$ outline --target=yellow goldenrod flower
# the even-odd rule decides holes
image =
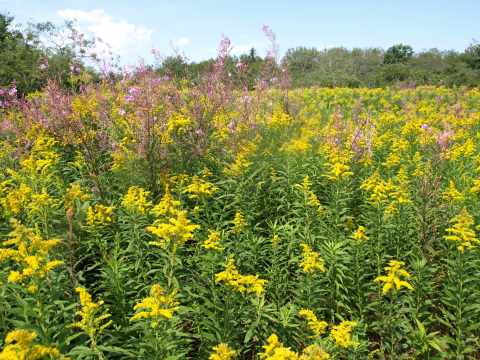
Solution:
[[[215,231],[209,230],[211,232],[208,237],[207,239],[201,246],[207,249],[220,250],[224,250],[224,248],[221,248],[217,246],[220,244],[220,233]]]
[[[90,196],[89,195],[84,193],[81,188],[80,184],[71,184],[71,187],[67,189],[65,194],[63,197],[63,201],[65,204],[64,211],[68,214],[72,209],[74,204],[74,200],[76,196],[80,201],[84,202],[90,198]]]
[[[277,246],[279,241],[278,235],[274,235],[273,239],[271,241],[274,246]]]
[[[95,205],[93,209],[90,205],[87,214],[87,224],[93,227],[102,227],[108,225],[107,223],[113,222],[112,216],[112,212],[116,207],[107,207],[103,205]]]
[[[232,230],[236,232],[241,232],[244,228],[246,224],[245,225],[245,220],[242,214],[238,213],[236,213],[235,218],[233,222],[233,225]]]
[[[466,207],[464,207],[458,216],[449,221],[457,224],[452,226],[454,227],[444,230],[453,234],[445,237],[444,239],[458,242],[459,244],[458,249],[463,252],[465,248],[470,249],[477,247],[471,243],[480,243],[480,242],[475,236],[475,232],[469,228],[474,224],[473,218],[467,211]]]
[[[173,312],[180,310],[177,306],[179,303],[174,300],[174,296],[178,293],[178,290],[174,290],[170,295],[164,297],[165,290],[160,285],[156,284],[152,286],[151,292],[151,296],[144,299],[139,303],[135,305],[134,310],[141,308],[149,310],[147,311],[142,311],[138,313],[129,320],[131,322],[143,318],[150,319],[152,328],[156,328],[158,326],[159,322],[166,318],[171,320]]]
[[[0,360],[34,360],[39,359],[47,355],[51,357],[60,357],[60,352],[56,349],[47,347],[40,345],[32,345],[33,341],[37,338],[37,334],[26,330],[18,330],[10,332],[6,337],[5,342],[7,344],[0,355]]]
[[[330,355],[322,348],[318,345],[314,344],[309,346],[303,350],[303,354],[304,355],[300,356],[299,360],[325,360],[330,359]]]
[[[307,323],[315,334],[314,338],[315,337],[317,337],[321,334],[325,333],[325,329],[326,329],[328,325],[325,321],[320,322],[317,318],[313,311],[309,310],[303,310],[299,312],[299,315],[303,315],[306,316],[308,323]]]
[[[260,358],[263,359],[267,358],[269,356],[273,355],[275,351],[275,349],[280,348],[284,345],[278,341],[278,337],[276,334],[272,334],[266,341],[270,344],[261,347],[265,349],[265,353],[259,353]]]
[[[110,317],[111,316],[106,308],[100,315],[97,315],[101,310],[102,305],[104,305],[104,301],[93,302],[92,297],[87,290],[77,286],[76,290],[80,295],[80,299],[82,310],[75,313],[82,317],[81,321],[67,326],[68,327],[77,327],[83,330],[96,345],[96,340],[106,327],[113,323],[111,320],[102,325],[100,325],[102,321]]]
[[[154,207],[151,211],[157,217],[177,216],[179,212],[178,208],[181,204],[181,201],[175,201],[169,189],[169,185],[166,184],[165,194],[159,204]]]
[[[226,270],[215,275],[216,277],[215,283],[223,281],[225,286],[232,286],[232,290],[242,293],[247,292],[248,294],[255,293],[260,296],[263,291],[264,285],[269,282],[266,280],[258,279],[259,275],[255,275],[243,276],[239,273],[235,266],[235,261],[232,257],[227,265],[227,269]]]
[[[450,184],[447,190],[443,192],[443,194],[442,198],[449,201],[452,204],[458,201],[460,201],[464,199],[464,198],[463,194],[456,189],[453,181],[450,181]]]
[[[350,340],[351,336],[351,328],[358,325],[354,322],[348,321],[342,321],[339,326],[334,326],[330,334],[330,340],[340,347],[346,348],[351,345],[358,346],[361,344]]]
[[[386,293],[395,285],[397,291],[401,289],[402,285],[408,289],[413,290],[412,286],[408,282],[400,280],[400,276],[404,276],[408,279],[411,275],[409,273],[399,267],[406,263],[393,260],[388,264],[391,266],[385,268],[388,272],[388,276],[382,276],[374,279],[374,283],[380,281],[385,282],[383,289],[383,293]]]
[[[212,348],[216,352],[210,356],[209,359],[212,360],[229,360],[233,359],[236,355],[236,351],[233,350],[228,347],[228,344],[222,343]]]
[[[220,189],[215,187],[214,188],[214,184],[206,182],[198,176],[194,176],[192,179],[192,184],[189,185],[186,190],[183,191],[183,193],[194,193],[188,197],[193,198],[200,196],[210,196],[216,191]]]
[[[22,283],[25,281],[25,277],[30,278],[33,282],[33,286],[38,286],[37,281],[45,277],[47,273],[57,266],[63,264],[63,261],[47,261],[46,257],[51,248],[61,242],[61,239],[42,240],[38,230],[27,228],[15,219],[11,219],[10,221],[14,229],[9,235],[12,238],[2,243],[6,247],[0,249],[0,260],[10,259],[16,262],[22,269],[22,273],[15,271],[11,271],[8,280],[12,282]]]
[[[299,267],[303,267],[303,271],[310,274],[314,274],[315,270],[315,269],[319,269],[325,273],[324,264],[319,263],[324,261],[320,258],[318,253],[313,251],[309,248],[307,244],[300,244],[301,247],[302,245],[303,251],[303,255],[302,261]]]
[[[147,227],[147,230],[161,238],[160,242],[150,242],[151,245],[159,246],[166,251],[170,245],[174,246],[171,250],[172,254],[175,254],[181,244],[184,244],[189,238],[193,238],[192,232],[196,229],[200,229],[200,225],[188,225],[191,221],[187,219],[187,211],[185,210],[179,212],[177,218],[170,218],[168,223],[159,223],[155,222],[153,226]]]
[[[359,227],[357,230],[351,237],[357,241],[357,244],[360,244],[370,238],[365,235],[365,229],[363,226],[359,226]]]
[[[147,201],[147,197],[151,193],[137,186],[133,186],[128,189],[127,193],[124,197],[121,204],[129,213],[134,213],[139,212],[145,215],[147,208],[151,207],[151,202]]]

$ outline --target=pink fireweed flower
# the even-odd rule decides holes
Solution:
[[[236,65],[236,67],[242,67],[243,65],[243,63],[242,62],[238,62]]]
[[[120,110],[119,113],[119,115],[123,116],[123,114],[124,116],[126,112],[125,111],[125,110]]]

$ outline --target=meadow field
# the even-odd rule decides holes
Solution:
[[[72,92],[50,78],[43,90],[18,99],[14,85],[1,91],[0,168],[0,339],[3,349],[0,359],[34,359],[47,358],[96,359],[479,359],[479,300],[480,152],[479,88],[437,86],[368,88],[290,88],[288,69],[270,64],[268,77],[258,81],[254,91],[248,91],[248,68],[239,61],[234,84],[218,59],[207,75],[191,82],[159,75],[141,65],[117,78],[94,82],[91,76],[72,67]]]

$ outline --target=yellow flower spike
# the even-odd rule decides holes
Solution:
[[[475,248],[474,243],[480,243],[480,241],[476,238],[474,230],[470,229],[470,226],[474,224],[473,218],[468,212],[465,206],[459,214],[449,222],[457,223],[453,227],[445,230],[453,235],[445,236],[445,240],[455,241],[459,244],[458,249],[464,252],[465,248],[470,249]]]
[[[378,282],[380,281],[385,282],[383,289],[383,293],[386,293],[395,286],[395,291],[399,291],[402,286],[410,290],[413,290],[413,288],[408,282],[400,280],[401,275],[407,278],[411,276],[409,273],[402,269],[399,268],[406,263],[394,260],[392,260],[389,264],[391,266],[385,268],[388,272],[388,276],[381,276],[375,279],[374,278],[374,282]]]
[[[93,227],[102,227],[106,226],[113,221],[112,213],[115,207],[107,207],[103,205],[95,205],[93,208],[90,206],[87,213],[87,224]]]
[[[325,360],[330,359],[330,355],[322,348],[318,345],[314,344],[309,346],[303,350],[303,355],[298,359],[303,360]]]
[[[195,175],[192,179],[192,184],[189,185],[186,190],[183,191],[183,193],[193,193],[193,195],[190,195],[190,198],[194,198],[200,196],[210,196],[216,191],[220,189],[213,186],[215,184],[206,182],[201,178]]]
[[[308,322],[307,323],[315,334],[314,338],[315,337],[317,337],[321,334],[325,333],[325,329],[326,329],[328,325],[325,321],[320,322],[317,318],[313,311],[309,310],[303,310],[299,312],[299,315],[303,315],[306,316]]]
[[[301,264],[300,262],[300,267],[303,267],[303,271],[310,274],[314,274],[316,269],[320,269],[321,271],[325,272],[324,265],[319,262],[323,262],[323,259],[319,258],[319,254],[313,251],[309,248],[307,244],[300,244],[301,247],[302,245],[303,251],[303,256]]]
[[[259,353],[260,359],[264,359],[274,354],[275,350],[275,349],[280,348],[284,345],[278,341],[278,337],[276,334],[272,334],[267,340],[268,344],[270,345],[263,346],[261,347],[265,349],[265,353]]]
[[[165,194],[159,204],[154,207],[151,211],[157,218],[160,217],[176,216],[179,212],[178,208],[182,202],[174,200],[174,199],[169,189],[169,185],[166,183]]]
[[[220,244],[220,233],[215,231],[210,230],[209,229],[210,233],[207,239],[201,246],[207,249],[220,250],[224,250],[224,248],[221,248],[217,246]]]
[[[179,246],[185,243],[189,239],[195,237],[192,233],[195,229],[200,229],[200,225],[188,225],[191,221],[187,219],[187,210],[178,212],[177,219],[173,218],[169,218],[169,223],[164,223],[156,221],[153,226],[147,227],[147,230],[158,236],[161,240],[158,242],[150,242],[151,245],[159,246],[166,251],[170,245],[173,245],[172,253],[175,254]]]
[[[244,231],[243,230],[244,228],[246,224],[245,225],[245,220],[242,214],[238,213],[236,213],[235,218],[233,222],[233,225],[232,230],[238,232]]]
[[[103,332],[105,328],[112,324],[113,321],[107,321],[105,324],[101,325],[102,321],[109,318],[112,315],[108,313],[108,309],[104,309],[101,313],[101,309],[104,305],[104,301],[100,300],[97,302],[92,301],[92,297],[87,290],[77,286],[76,291],[80,296],[80,302],[82,307],[81,311],[77,311],[76,314],[82,317],[81,321],[67,326],[68,328],[75,327],[79,328],[90,337],[90,338],[96,347],[96,340]]]
[[[76,196],[80,201],[82,201],[83,202],[91,198],[90,197],[87,193],[86,195],[81,188],[80,184],[71,184],[71,187],[67,189],[65,194],[63,197],[63,201],[65,205],[64,209],[63,210],[68,213],[72,208],[74,204],[74,200]]]
[[[216,352],[210,356],[208,360],[229,360],[233,359],[236,355],[236,351],[233,350],[228,347],[228,344],[222,343],[212,348]]]
[[[179,310],[177,306],[179,303],[174,300],[174,296],[178,293],[178,290],[174,290],[170,295],[164,297],[165,290],[160,285],[156,284],[152,286],[151,292],[151,296],[144,299],[139,303],[135,305],[134,310],[141,308],[145,310],[138,313],[129,320],[131,322],[143,318],[150,319],[152,328],[156,328],[162,319],[170,319],[173,317],[173,313]]]
[[[334,326],[330,334],[330,340],[335,343],[335,345],[346,349],[349,346],[358,346],[361,344],[350,340],[352,327],[357,326],[356,322],[346,321],[342,321],[339,326]]]
[[[463,194],[456,189],[453,181],[450,181],[450,182],[449,186],[447,190],[443,192],[443,194],[442,198],[449,201],[449,202],[453,204],[454,203],[463,200],[464,198]]]
[[[137,186],[133,186],[128,189],[127,193],[124,197],[121,204],[129,213],[133,214],[137,213],[145,214],[147,210],[152,204],[152,203],[146,200],[150,192],[143,189]]]
[[[269,282],[266,280],[258,279],[259,275],[255,275],[243,276],[239,273],[235,266],[235,259],[231,258],[227,265],[226,270],[215,275],[216,279],[215,282],[217,283],[224,280],[224,284],[227,288],[231,286],[234,291],[242,293],[247,293],[247,296],[254,293],[259,297],[263,291],[264,285]]]
[[[273,240],[272,238],[271,242],[274,246],[278,246],[278,244],[279,240],[278,235],[274,235]]]
[[[359,227],[357,230],[351,237],[357,241],[357,244],[360,244],[370,238],[365,235],[365,229],[363,226],[359,226]]]
[[[48,354],[51,357],[60,358],[60,353],[57,349],[43,346],[41,345],[32,345],[33,341],[37,338],[37,334],[26,330],[17,330],[9,333],[5,340],[6,345],[0,355],[0,360],[33,360],[40,359]]]

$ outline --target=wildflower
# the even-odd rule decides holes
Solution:
[[[194,198],[199,196],[210,196],[216,191],[220,189],[215,187],[214,188],[214,184],[206,182],[202,179],[195,175],[192,179],[192,184],[189,185],[186,190],[183,191],[183,193],[193,193],[193,195],[190,195],[190,198]]]
[[[303,315],[306,316],[308,323],[307,323],[315,334],[315,337],[317,337],[321,334],[325,333],[325,329],[326,329],[328,325],[325,321],[320,322],[317,318],[313,311],[309,310],[303,310],[299,312],[299,315]]]
[[[276,334],[272,334],[266,341],[270,344],[266,346],[262,346],[262,348],[266,349],[264,353],[259,353],[261,359],[267,358],[269,356],[274,354],[275,350],[275,349],[280,348],[284,345],[278,341],[278,337]]]
[[[31,201],[27,207],[29,210],[29,216],[30,218],[36,214],[40,215],[45,214],[50,214],[56,211],[60,205],[58,200],[51,198],[49,194],[47,193],[46,188],[43,188],[41,194],[31,194]]]
[[[209,359],[212,360],[230,360],[236,356],[236,351],[233,350],[228,347],[228,344],[222,343],[212,348],[216,352],[210,356]]]
[[[81,321],[79,322],[68,325],[67,327],[77,327],[81,329],[95,342],[98,337],[103,331],[107,327],[112,324],[111,320],[102,325],[100,325],[103,320],[107,319],[111,316],[106,309],[98,316],[102,306],[104,305],[104,301],[93,302],[92,297],[87,290],[77,286],[76,292],[80,294],[80,302],[82,307],[82,311],[77,311],[76,314],[82,317]]]
[[[374,279],[374,283],[380,281],[385,282],[383,289],[383,293],[387,293],[395,284],[397,292],[403,286],[408,289],[413,290],[412,286],[408,282],[400,280],[401,275],[409,278],[411,275],[407,272],[399,267],[406,263],[393,260],[388,264],[391,266],[385,268],[388,272],[388,276],[382,276]]]
[[[209,230],[211,232],[208,237],[207,239],[201,246],[207,249],[220,250],[224,250],[224,248],[221,248],[217,246],[220,244],[220,237],[219,239],[220,233],[215,231]]]
[[[188,225],[191,221],[187,219],[187,211],[185,210],[179,212],[176,219],[174,218],[169,218],[169,223],[157,222],[157,221],[151,226],[146,229],[161,238],[160,242],[150,242],[151,245],[159,246],[166,251],[169,245],[173,245],[172,254],[175,254],[179,246],[185,243],[189,238],[193,238],[192,232],[197,229],[201,229],[199,225]]]
[[[359,227],[357,230],[351,237],[357,241],[357,244],[360,244],[370,238],[365,235],[365,229],[363,226],[359,226]]]
[[[445,240],[450,240],[455,241],[459,243],[458,249],[463,252],[465,248],[470,249],[477,247],[471,244],[474,243],[480,243],[480,242],[475,236],[475,232],[469,228],[474,224],[473,218],[467,211],[466,207],[464,207],[458,216],[449,221],[456,223],[453,227],[445,230],[446,231],[451,233],[453,235],[445,236]]]
[[[330,355],[323,349],[318,345],[314,344],[309,346],[303,350],[303,355],[298,359],[301,360],[325,360],[330,359]]]
[[[233,225],[232,230],[236,232],[242,232],[245,226],[245,220],[242,214],[238,213],[236,213],[235,218],[233,222],[234,226]]]
[[[258,279],[259,275],[255,275],[243,276],[239,273],[235,266],[235,261],[232,257],[227,265],[227,269],[226,270],[215,275],[216,277],[215,283],[217,283],[223,280],[226,287],[231,286],[233,290],[242,293],[246,292],[249,293],[256,293],[259,297],[263,291],[264,285],[269,282],[266,280]]]
[[[156,328],[162,319],[172,319],[173,313],[179,310],[177,306],[179,303],[174,300],[174,296],[178,293],[178,290],[174,290],[170,295],[164,297],[165,290],[160,285],[156,284],[151,287],[151,296],[144,299],[139,303],[135,305],[134,310],[141,308],[150,310],[148,311],[142,311],[138,313],[129,320],[131,322],[143,318],[152,320],[151,327]]]
[[[18,283],[23,283],[27,277],[33,281],[33,286],[38,286],[39,279],[43,279],[53,268],[62,264],[62,261],[47,261],[46,258],[48,253],[52,247],[61,242],[60,239],[43,240],[39,234],[39,231],[29,228],[27,228],[15,219],[11,219],[10,221],[15,230],[8,235],[12,238],[2,243],[5,247],[0,250],[0,260],[10,259],[16,262],[22,269],[22,274],[18,271],[11,271],[7,281]]]
[[[151,206],[152,203],[147,201],[147,197],[151,193],[137,186],[133,186],[128,189],[127,193],[124,197],[121,204],[126,208],[128,212],[132,213],[139,212],[145,214],[147,208]]]
[[[271,241],[274,246],[277,246],[279,241],[278,236],[279,235],[274,235],[273,239]]]
[[[449,202],[453,204],[455,202],[463,200],[464,198],[463,194],[456,189],[453,181],[450,181],[450,182],[449,186],[447,190],[443,192],[443,194],[442,198],[449,201]]]
[[[313,207],[316,207],[318,212],[322,212],[324,209],[321,204],[316,195],[312,191],[310,194],[310,199],[308,203],[306,204],[311,206]]]
[[[11,332],[6,336],[5,343],[7,344],[0,355],[0,360],[34,360],[39,359],[46,355],[58,357],[60,356],[60,352],[56,349],[39,345],[32,345],[33,341],[37,338],[37,334],[33,332],[29,332],[28,330],[17,330]]]
[[[319,254],[318,253],[313,251],[309,248],[307,244],[300,244],[301,247],[302,245],[303,251],[303,255],[302,261],[299,267],[303,267],[303,271],[310,274],[314,274],[315,270],[315,269],[319,269],[324,272],[325,272],[324,265],[319,262],[323,262],[323,259],[319,258]]]
[[[169,189],[169,185],[166,184],[165,194],[159,204],[154,207],[151,211],[156,217],[167,216],[176,216],[179,212],[178,208],[182,202],[174,200]]]
[[[112,218],[112,212],[116,207],[107,207],[103,205],[95,205],[93,209],[90,205],[87,214],[87,224],[93,227],[97,226],[98,227],[102,227],[113,221]]]
[[[359,346],[360,343],[350,341],[352,327],[357,326],[357,323],[349,321],[342,321],[339,326],[334,326],[330,334],[330,340],[338,346],[342,347],[346,349],[347,347],[352,345],[355,346]]]
[[[63,200],[65,204],[64,211],[68,213],[73,207],[75,197],[77,197],[79,200],[83,202],[91,198],[90,197],[90,196],[82,191],[80,184],[71,184],[71,187],[67,189],[65,195],[63,196]]]

